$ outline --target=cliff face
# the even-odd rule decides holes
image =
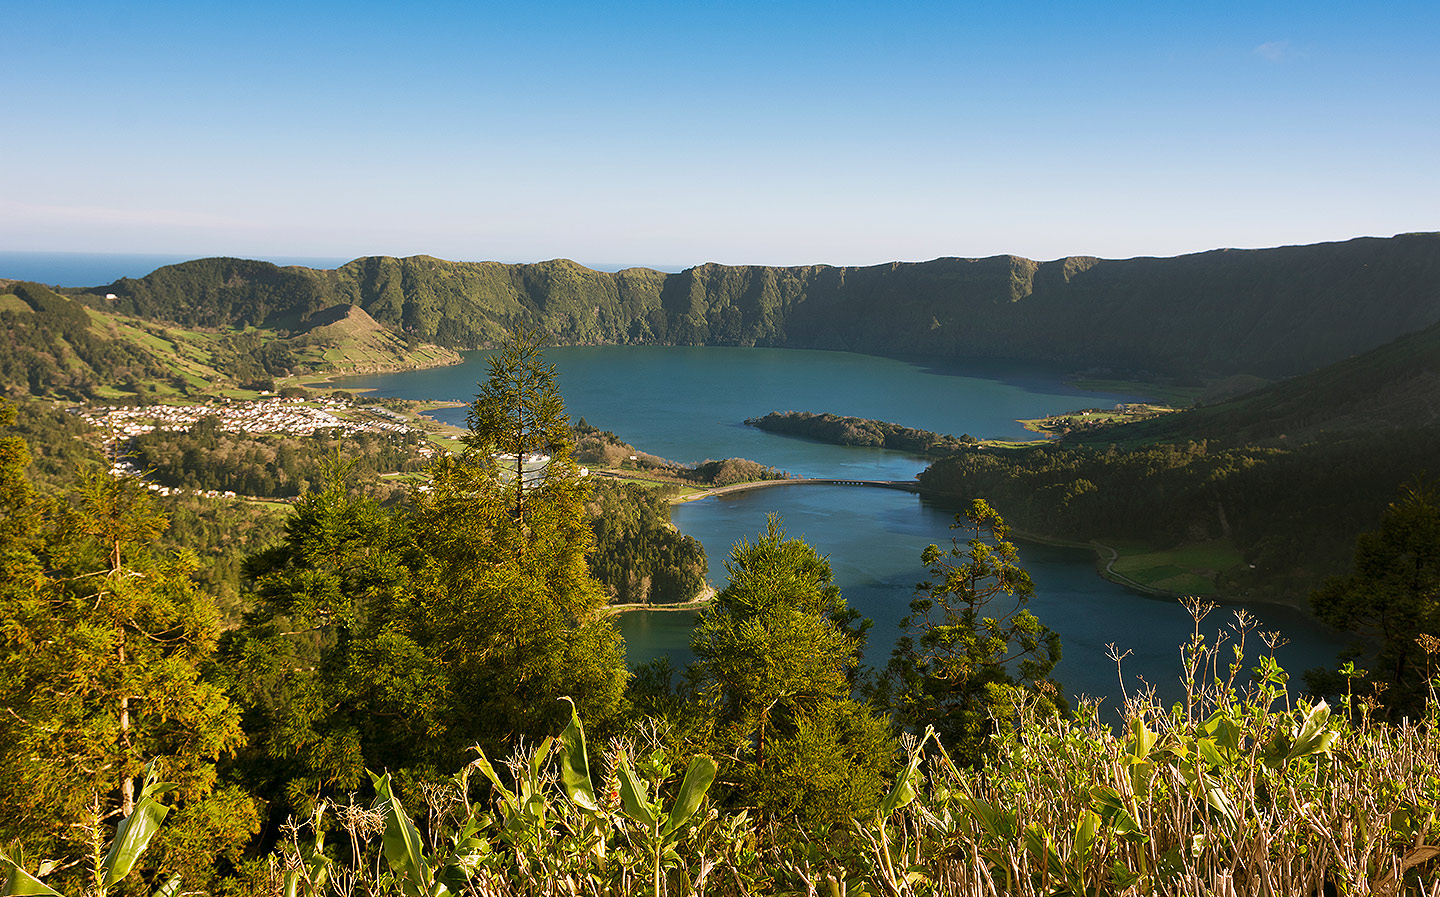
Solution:
[[[428,257],[358,259],[330,272],[232,259],[206,259],[163,268],[145,277],[96,288],[91,294],[116,293],[115,309],[192,326],[294,321],[337,303],[357,304],[380,322],[400,327],[425,340],[463,349],[493,344],[522,324],[542,327],[560,344],[752,345],[842,349],[871,353],[1021,358],[1158,373],[1287,375],[1319,367],[1440,321],[1440,233],[1262,250],[1221,250],[1172,258],[1115,260],[1075,257],[1042,263],[1011,256],[852,267],[698,266],[673,275],[637,267],[614,273],[596,272],[564,259],[528,265],[450,262]]]

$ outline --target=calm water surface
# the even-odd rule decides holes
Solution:
[[[1032,438],[1017,421],[1074,409],[1137,400],[1139,396],[1087,392],[1065,385],[1059,372],[1032,365],[896,359],[818,350],[656,347],[549,348],[545,356],[559,371],[558,383],[572,419],[583,418],[647,452],[685,463],[740,456],[805,476],[907,479],[924,469],[926,461],[897,452],[822,444],[766,433],[742,424],[745,419],[785,410],[825,412],[890,421],[937,432],[995,438]],[[477,382],[487,378],[486,353],[470,353],[463,365],[397,374],[345,378],[337,383],[407,398],[472,400]],[[464,426],[465,409],[454,409],[436,416]]]
[[[956,508],[897,491],[858,487],[795,485],[706,499],[675,506],[672,515],[677,527],[703,541],[709,558],[712,581],[723,586],[728,548],[740,538],[754,539],[764,529],[767,512],[782,512],[788,535],[802,537],[828,557],[847,602],[874,622],[866,661],[883,669],[917,583],[927,577],[919,556],[927,544],[949,545]],[[1029,606],[1039,618],[1061,634],[1063,658],[1055,674],[1069,695],[1107,696],[1113,704],[1120,684],[1114,664],[1106,658],[1107,642],[1134,653],[1124,661],[1126,687],[1132,691],[1147,681],[1168,701],[1181,697],[1179,646],[1192,632],[1192,619],[1176,601],[1151,598],[1098,577],[1093,551],[1019,542],[1021,561],[1033,578],[1037,594]],[[619,621],[634,664],[665,654],[679,668],[692,659],[687,641],[696,613],[679,610],[623,613]],[[1294,609],[1264,605],[1249,608],[1267,630],[1279,630],[1292,641],[1277,653],[1283,667],[1296,673],[1311,666],[1330,665],[1343,641]],[[1234,621],[1233,606],[1214,610],[1202,626],[1213,642],[1215,629]],[[1250,656],[1264,644],[1246,645]]]
[[[882,419],[939,432],[997,438],[1025,438],[1017,419],[1141,399],[1137,396],[1086,392],[1064,385],[1060,371],[1033,365],[897,359],[810,350],[640,347],[550,348],[568,410],[646,451],[684,462],[742,456],[811,478],[910,479],[927,465],[923,459],[885,450],[833,446],[769,434],[744,426],[742,420],[776,410],[804,410]],[[883,668],[917,583],[926,576],[918,558],[926,544],[947,544],[956,508],[940,506],[906,493],[874,488],[795,485],[691,502],[673,508],[674,524],[706,545],[713,584],[725,585],[724,560],[735,541],[763,532],[767,512],[780,512],[790,535],[804,538],[829,557],[846,600],[874,622],[866,659]],[[1119,690],[1114,666],[1105,656],[1107,642],[1135,653],[1125,661],[1127,689],[1145,679],[1169,700],[1179,694],[1179,645],[1191,632],[1191,619],[1176,602],[1148,598],[1098,577],[1092,552],[1022,543],[1021,556],[1037,587],[1031,609],[1062,636],[1064,658],[1056,673],[1068,693],[1117,698]],[[463,366],[345,379],[344,385],[407,398],[470,400],[487,372],[484,353],[472,353]],[[619,622],[633,664],[668,655],[677,668],[687,664],[694,612],[654,611],[623,614]],[[1292,643],[1280,652],[1282,664],[1294,672],[1332,661],[1342,641],[1295,610],[1263,606],[1251,609],[1268,629],[1282,630]],[[1221,609],[1205,622],[1210,631],[1234,618],[1231,609]],[[463,426],[465,409],[453,409],[443,416]]]

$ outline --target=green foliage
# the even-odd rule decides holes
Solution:
[[[1343,439],[1296,445],[1225,447],[1203,442],[1125,446],[1056,444],[1010,451],[989,448],[967,451],[937,462],[919,476],[925,493],[969,499],[982,495],[1017,527],[1042,536],[1078,540],[1124,540],[1166,549],[1192,542],[1230,540],[1243,552],[1244,563],[1218,574],[1222,593],[1287,600],[1315,589],[1327,574],[1340,573],[1359,533],[1376,527],[1379,507],[1407,481],[1429,469],[1440,454],[1440,428],[1380,431],[1362,439]]]
[[[716,826],[714,814],[701,812],[717,768],[708,756],[693,757],[666,811],[661,789],[669,773],[645,781],[632,767],[628,744],[616,743],[605,754],[616,783],[599,799],[589,774],[584,728],[572,702],[570,721],[559,739],[547,736],[532,750],[519,750],[498,769],[483,753],[444,786],[425,790],[430,825],[418,826],[402,805],[389,775],[370,775],[377,793],[369,817],[379,822],[363,831],[349,823],[352,851],[348,868],[323,856],[322,810],[314,814],[307,837],[314,833],[314,845],[301,841],[298,827],[281,849],[285,893],[319,897],[333,878],[363,883],[372,893],[430,897],[491,892],[529,881],[543,888],[582,888],[591,893],[650,893],[656,897],[702,886],[708,871],[685,854],[704,854],[740,834],[740,825]],[[470,774],[477,769],[490,784],[489,812],[470,801]],[[354,808],[342,808],[338,815],[354,821]]]
[[[468,413],[469,431],[464,438],[467,460],[486,468],[486,475],[504,484],[520,533],[525,532],[527,496],[535,495],[544,504],[562,508],[585,492],[572,457],[572,432],[556,382],[555,367],[544,363],[539,333],[522,330],[514,341],[488,359],[490,377],[479,385],[479,392]],[[527,456],[547,456],[544,469],[537,471],[526,470]]]
[[[37,851],[78,853],[86,823],[117,808],[127,816],[136,805],[135,782],[147,758],[158,758],[188,816],[157,840],[161,861],[178,869],[176,844],[201,834],[211,844],[204,866],[179,868],[191,881],[206,882],[213,874],[214,859],[247,840],[258,824],[253,804],[229,802],[227,815],[210,811],[225,792],[216,788],[216,762],[243,743],[238,714],[206,668],[219,630],[215,606],[190,581],[194,555],[164,556],[152,547],[165,522],[145,494],[129,482],[98,474],[85,478],[69,503],[55,506],[14,492],[4,520],[12,538],[4,554],[5,576],[0,583],[0,802],[10,808],[0,826],[0,839],[17,838]],[[17,458],[12,454],[4,479],[13,483]]]
[[[171,809],[155,800],[155,796],[177,788],[173,783],[155,781],[153,761],[146,771],[145,780],[137,802],[131,811],[120,820],[111,844],[102,859],[100,853],[99,818],[92,820],[92,888],[88,893],[101,897],[131,873]],[[1,893],[7,895],[47,895],[58,897],[62,895],[28,873],[20,862],[0,854],[0,865],[8,864],[11,868]],[[178,893],[180,876],[171,876],[155,893],[155,897],[173,897]],[[54,867],[53,861],[44,865]]]
[[[595,548],[589,559],[590,570],[616,603],[679,603],[693,599],[706,587],[707,558],[699,541],[676,530],[670,521],[670,498],[675,488],[656,488],[596,479],[586,506],[595,536]]]
[[[298,502],[280,543],[252,556],[245,567],[259,604],[223,647],[232,689],[246,708],[246,728],[254,733],[252,749],[241,759],[253,787],[294,811],[308,816],[316,794],[352,790],[366,782],[365,769],[422,767],[430,757],[430,740],[446,729],[441,717],[447,692],[446,676],[425,639],[414,593],[413,570],[421,561],[405,518],[347,490],[343,470],[336,470],[323,491],[310,492]]]
[[[345,435],[322,431],[306,437],[275,435],[256,436],[222,431],[216,417],[203,417],[186,432],[157,430],[139,435],[130,441],[129,454],[136,465],[152,480],[167,486],[193,490],[233,491],[240,495],[264,497],[294,497],[324,482],[326,468],[336,456],[345,458],[359,481],[371,482],[378,473],[422,471],[428,463],[418,451],[423,440],[412,432],[404,435],[364,433]]]
[[[886,722],[849,697],[856,683],[867,624],[848,608],[833,581],[830,564],[803,541],[788,538],[774,515],[757,541],[737,543],[726,565],[730,583],[701,614],[691,642],[696,661],[689,674],[713,717],[715,751],[728,757],[727,777],[736,782],[737,799],[760,807],[770,816],[798,815],[812,826],[835,824],[870,810],[881,795],[879,775],[894,748]]]
[[[51,493],[60,492],[74,483],[79,473],[100,470],[106,463],[96,431],[80,416],[66,411],[63,406],[42,401],[22,401],[16,406],[17,416],[9,432],[26,442],[32,461],[26,473],[34,484]]]
[[[978,440],[967,434],[958,437],[921,430],[883,421],[834,415],[791,411],[787,412],[772,412],[762,417],[749,419],[744,423],[766,431],[799,436],[833,444],[880,447],[923,455],[943,457],[958,451],[962,446],[975,444]]]
[[[432,491],[416,496],[415,524],[418,543],[425,555],[423,602],[428,638],[449,672],[453,698],[449,719],[467,741],[493,747],[517,733],[543,731],[554,718],[557,698],[570,694],[588,717],[602,724],[618,712],[626,675],[622,644],[614,627],[601,614],[606,597],[585,563],[594,540],[585,506],[589,486],[572,458],[569,426],[555,385],[553,367],[544,365],[535,339],[526,336],[491,359],[491,375],[471,409],[471,428],[462,457],[441,459],[432,470]],[[541,471],[524,469],[524,455],[539,452],[550,458]]]
[[[783,472],[771,467],[744,458],[731,458],[720,460],[708,460],[696,465],[686,477],[696,482],[714,486],[723,486],[755,481],[785,479],[787,475]]]
[[[1440,642],[1434,641],[1440,630],[1440,497],[1433,485],[1418,480],[1402,488],[1399,499],[1389,505],[1378,530],[1362,534],[1356,541],[1353,573],[1331,578],[1310,597],[1315,614],[1331,625],[1359,634],[1378,646],[1367,663],[1375,671],[1374,681],[1383,688],[1379,698],[1395,719],[1418,714],[1435,689]]]
[[[0,379],[13,395],[53,396],[80,399],[92,396],[97,388],[165,377],[168,372],[143,350],[95,328],[85,307],[38,284],[20,283],[9,288],[32,308],[34,313],[0,310]]]
[[[921,555],[933,579],[919,585],[919,594],[900,626],[907,632],[896,644],[889,667],[891,700],[900,722],[914,729],[932,725],[966,763],[978,762],[995,734],[1012,728],[1020,705],[1030,700],[1043,712],[1054,713],[1064,709],[1064,699],[1049,675],[1062,656],[1058,634],[1042,624],[1026,607],[1035,590],[1028,574],[1019,564],[1015,546],[1006,540],[1009,531],[1002,518],[982,500],[976,500],[964,515],[957,515],[953,528],[966,530],[970,536],[963,544],[956,538],[948,550],[931,544]]]
[[[285,522],[292,512],[291,506],[270,502],[222,501],[191,495],[172,495],[156,498],[156,504],[164,510],[169,524],[156,543],[160,550],[171,552],[187,550],[195,553],[199,564],[190,576],[199,589],[214,600],[224,629],[232,629],[240,623],[242,612],[248,608],[250,599],[244,595],[243,568],[245,558],[283,538]]]
[[[1190,688],[1188,701],[1169,709],[1143,697],[1126,704],[1116,726],[1102,723],[1094,704],[1065,719],[1022,705],[1012,730],[999,733],[984,770],[955,763],[934,733],[908,739],[901,764],[887,760],[885,797],[843,831],[796,842],[794,828],[756,826],[747,810],[704,806],[714,768],[705,757],[695,757],[677,788],[669,760],[621,741],[604,751],[602,788],[591,779],[580,718],[573,714],[564,734],[494,765],[482,756],[444,786],[426,790],[425,826],[414,823],[378,776],[376,807],[386,811],[383,828],[342,806],[337,813],[354,848],[349,857],[322,868],[368,893],[477,893],[501,895],[842,893],[879,894],[1135,895],[1230,892],[1263,895],[1313,893],[1429,894],[1439,874],[1440,736],[1433,705],[1421,725],[1394,727],[1290,695],[1274,658],[1263,655],[1243,689],[1236,686],[1245,655],[1226,642],[1251,626],[1244,620],[1212,642],[1201,636],[1183,648]],[[296,879],[314,883],[315,855],[297,831],[282,847],[281,868]],[[479,769],[494,787],[486,804],[470,802],[468,770]],[[321,894],[323,884],[291,893]],[[668,813],[658,791],[672,794]]]

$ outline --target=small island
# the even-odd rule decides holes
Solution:
[[[747,419],[744,423],[762,430],[840,445],[879,447],[931,457],[945,457],[977,444],[979,440],[967,434],[956,436],[931,432],[882,421],[824,413],[787,411],[769,413],[763,417]]]

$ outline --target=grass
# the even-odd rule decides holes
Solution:
[[[1119,555],[1110,568],[1116,574],[1149,588],[1178,594],[1212,596],[1217,593],[1215,580],[1219,574],[1243,563],[1243,554],[1226,539],[1186,545],[1162,551],[1156,551],[1146,546],[1131,543],[1114,546]]]

